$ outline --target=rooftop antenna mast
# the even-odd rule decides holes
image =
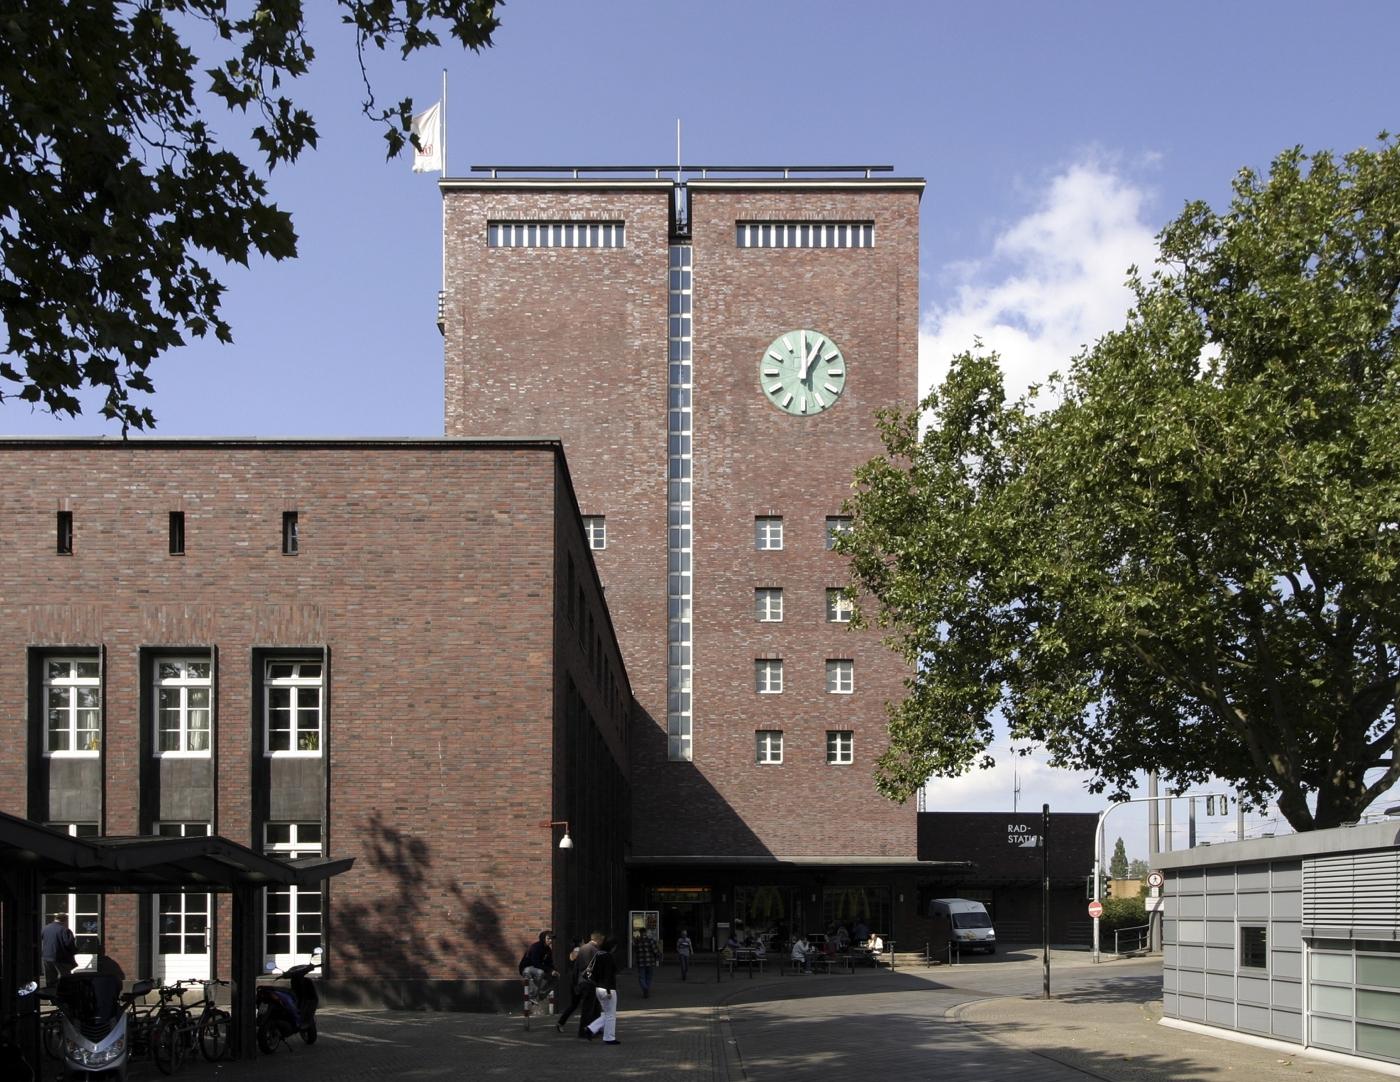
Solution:
[[[1021,791],[1021,785],[1019,779],[1019,768],[1013,758],[1013,813],[1018,811],[1019,803],[1019,798]]]
[[[676,176],[677,182],[681,182],[682,176],[681,129],[681,119],[677,117],[676,126]]]

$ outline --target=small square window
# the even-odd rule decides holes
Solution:
[[[830,516],[826,518],[825,535],[825,549],[830,550],[835,549],[837,537],[844,533],[849,533],[853,527],[853,519],[849,516]]]
[[[761,516],[755,518],[755,529],[756,549],[763,551],[781,550],[783,546],[783,519],[779,516]]]
[[[56,524],[57,542],[57,554],[72,554],[74,541],[73,534],[73,516],[71,511],[58,511]]]
[[[1240,926],[1240,968],[1267,969],[1267,926]]]
[[[185,551],[185,522],[184,511],[171,511],[169,515],[169,552],[173,555],[183,555]]]
[[[779,588],[756,588],[755,593],[755,617],[760,622],[781,622],[783,618],[783,590]]]
[[[841,623],[851,622],[854,605],[841,588],[828,588],[826,592],[826,622]]]
[[[298,554],[299,550],[299,536],[298,513],[294,511],[285,511],[283,515],[282,532],[282,553],[288,555]]]
[[[848,694],[853,693],[853,659],[827,659],[826,664],[826,689],[828,693],[841,694]]]
[[[756,761],[763,765],[777,765],[783,762],[783,732],[779,730],[758,730],[756,734]]]
[[[585,533],[589,548],[593,550],[604,550],[607,546],[606,521],[605,516],[584,516],[583,521]]]
[[[827,763],[833,765],[849,765],[853,763],[853,731],[827,731]]]
[[[777,694],[783,691],[783,663],[781,659],[760,659],[755,661],[756,691],[760,694]]]

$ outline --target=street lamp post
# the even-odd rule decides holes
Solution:
[[[1183,797],[1193,800],[1198,796],[1214,796],[1217,800],[1228,801],[1228,794],[1169,794],[1164,795],[1132,798],[1114,803],[1099,815],[1094,838],[1094,864],[1093,881],[1094,901],[1098,902],[1102,873],[1103,827],[1106,816],[1111,812],[1129,803],[1156,801],[1166,801],[1168,812],[1171,806],[1170,802],[1177,797]],[[1094,915],[1093,920],[1092,960],[1095,964],[1101,961],[1100,944],[1100,917]]]

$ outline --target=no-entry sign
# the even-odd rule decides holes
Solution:
[[[1088,914],[1091,918],[1096,919],[1101,918],[1103,911],[1103,906],[1100,901],[1094,900],[1088,906]]]

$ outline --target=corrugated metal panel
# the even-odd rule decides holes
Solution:
[[[1384,850],[1335,855],[1305,859],[1303,863],[1303,923],[1306,928],[1400,929],[1400,850]]]

